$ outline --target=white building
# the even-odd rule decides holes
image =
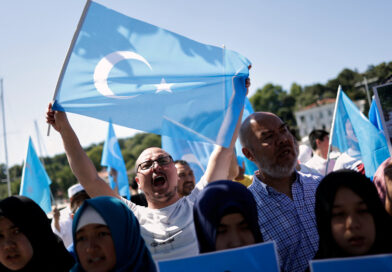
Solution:
[[[329,132],[331,127],[336,98],[325,98],[327,99],[320,100],[299,110],[294,112],[299,130],[300,137],[303,138],[309,135],[312,130],[317,129],[323,129]],[[359,107],[362,113],[363,111],[365,101],[361,100],[354,103]]]

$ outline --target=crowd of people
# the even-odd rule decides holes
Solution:
[[[0,201],[0,271],[157,271],[156,261],[188,257],[204,253],[245,246],[266,241],[275,241],[281,271],[308,271],[310,260],[387,253],[392,253],[392,164],[389,160],[384,164],[377,180],[378,187],[362,173],[357,159],[350,167],[334,168],[336,161],[326,170],[326,153],[328,149],[328,133],[321,131],[312,132],[310,139],[314,157],[306,163],[298,160],[300,148],[295,138],[285,123],[273,113],[257,112],[250,115],[241,123],[239,118],[230,146],[226,148],[217,146],[211,156],[206,171],[200,181],[196,182],[190,165],[184,161],[173,161],[171,155],[161,148],[153,147],[145,149],[136,160],[136,186],[143,192],[147,206],[137,204],[119,195],[99,176],[93,164],[84,151],[64,112],[54,112],[49,104],[46,121],[60,133],[71,169],[80,183],[71,187],[68,191],[70,206],[60,212],[55,208],[52,223],[36,203],[26,197],[13,196]],[[240,137],[244,155],[258,167],[249,186],[234,181],[238,174],[243,178],[243,172],[232,174],[231,168],[236,138]]]

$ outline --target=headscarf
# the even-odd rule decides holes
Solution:
[[[246,187],[239,183],[228,180],[222,180],[210,183],[201,193],[198,197],[194,205],[194,220],[199,246],[200,253],[212,252],[216,250],[215,246],[217,229],[223,216],[234,213],[241,213],[243,216],[253,234],[256,244],[263,241],[258,222],[256,203],[252,194]]]
[[[149,251],[145,245],[145,243],[141,236],[139,223],[130,209],[122,202],[118,199],[113,197],[103,196],[85,200],[84,202],[75,215],[73,221],[72,232],[74,243],[74,247],[77,254],[76,229],[79,221],[85,209],[89,206],[95,209],[104,220],[109,228],[115,249],[116,257],[116,265],[114,271],[118,272],[123,271],[147,271],[156,272],[156,267]],[[77,258],[77,263],[71,271],[84,271],[81,265],[78,256]]]
[[[68,271],[74,265],[74,260],[70,254],[66,249],[61,239],[52,232],[50,221],[39,205],[29,198],[22,196],[12,196],[0,201],[0,216],[3,216],[10,220],[13,224],[19,228],[29,241],[33,249],[33,254],[32,258],[26,266],[19,271]],[[11,271],[1,264],[0,265],[0,271]]]
[[[373,183],[365,176],[353,170],[345,169],[333,172],[324,177],[318,187],[316,193],[316,198],[315,211],[319,236],[319,249],[316,254],[315,259],[342,257],[347,257],[346,253],[342,251],[333,238],[331,228],[332,209],[337,191],[342,187],[350,189],[362,199],[365,203],[374,220],[376,233],[376,238],[374,243],[368,254],[392,253],[392,225],[391,218],[387,213],[379,197],[376,189]]]

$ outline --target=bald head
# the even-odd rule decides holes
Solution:
[[[146,159],[144,158],[149,157],[154,154],[160,154],[171,155],[164,150],[158,147],[151,147],[142,151],[135,163],[136,169],[138,165],[146,160]]]
[[[273,119],[278,119],[283,123],[278,116],[270,112],[255,112],[247,117],[243,122],[241,125],[239,134],[240,140],[242,146],[247,148],[251,148],[251,145],[252,141],[255,137],[255,132],[256,134],[255,128],[254,128],[256,124],[262,125],[272,120]]]

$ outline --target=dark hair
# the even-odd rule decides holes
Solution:
[[[133,190],[137,190],[139,186],[138,185],[135,179],[136,178],[131,179],[130,184],[130,185]]]
[[[343,251],[337,244],[333,238],[331,229],[332,209],[336,194],[341,187],[347,188],[351,190],[361,198],[362,198],[374,219],[376,234],[376,238],[374,244],[367,254],[392,253],[392,224],[391,217],[387,214],[379,197],[375,186],[367,177],[353,170],[343,169],[329,174],[323,178],[317,189],[316,194],[315,212],[319,237],[319,249],[314,259],[319,259],[341,257],[346,257],[348,254]]]
[[[184,160],[178,160],[174,161],[174,164],[180,164],[181,165],[190,167],[188,162]]]
[[[88,194],[85,190],[82,190],[76,193],[76,194],[72,196],[70,203],[72,213],[76,213],[77,209],[83,204],[84,200],[89,199],[90,199],[89,195]]]
[[[0,216],[3,216],[12,222],[26,237],[29,241],[33,249],[33,256],[23,269],[23,271],[69,271],[74,264],[74,260],[65,247],[61,239],[52,232],[50,221],[39,205],[29,198],[22,196],[11,196],[0,201]],[[10,271],[1,264],[0,265],[0,271]]]
[[[392,180],[392,163],[389,163],[384,169],[384,176],[390,178],[388,179]]]
[[[328,132],[324,130],[320,130],[316,129],[317,130],[313,130],[309,135],[309,141],[312,149],[315,150],[317,149],[317,145],[316,140],[320,140],[320,141],[324,140],[325,136],[328,136],[329,134]]]

